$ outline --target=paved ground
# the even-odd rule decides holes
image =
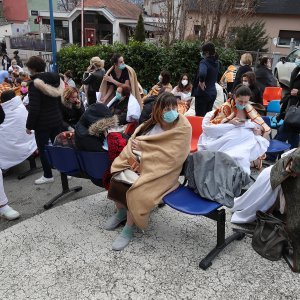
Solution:
[[[29,163],[25,161],[21,164],[10,169],[4,179],[4,187],[11,206],[21,213],[21,219],[14,221],[7,221],[3,219],[0,219],[0,231],[3,230],[35,215],[44,212],[43,205],[61,191],[60,180],[59,173],[54,171],[55,182],[51,184],[37,186],[33,184],[34,180],[38,178],[43,174],[41,169],[36,174],[28,176],[27,178],[20,180],[17,179],[17,175],[25,171],[29,168]],[[74,178],[68,182],[70,186],[80,185],[83,187],[82,191],[74,194],[57,203],[58,206],[73,200],[97,193],[103,190],[93,184],[89,180]],[[40,166],[39,160],[37,160],[38,166]]]
[[[99,299],[299,299],[300,287],[298,274],[293,274],[288,268],[284,261],[272,262],[262,258],[252,250],[249,237],[228,246],[214,262],[211,268],[205,271],[198,268],[199,261],[215,244],[216,234],[213,221],[200,217],[188,216],[177,212],[168,207],[155,210],[152,215],[149,229],[145,233],[137,232],[134,241],[123,252],[112,252],[111,243],[120,230],[109,232],[98,226],[113,213],[113,204],[106,199],[106,192],[83,198],[52,209],[0,232],[1,247],[0,252],[0,298],[8,300],[37,299],[41,300],[56,299],[70,300]],[[231,226],[228,222],[226,230],[231,233]]]

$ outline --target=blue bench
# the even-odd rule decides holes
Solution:
[[[61,178],[62,192],[57,195],[44,205],[44,208],[47,209],[51,208],[56,201],[62,197],[72,192],[77,192],[83,189],[79,186],[69,188],[67,176],[73,176],[73,177],[89,179],[98,186],[103,187],[102,182],[103,174],[107,169],[109,165],[108,154],[107,152],[93,152],[79,151],[75,149],[67,147],[55,146],[47,145],[45,148],[46,155],[51,168],[58,170],[61,174]]]
[[[225,229],[226,215],[225,210],[222,205],[216,202],[208,200],[195,193],[189,188],[181,185],[177,189],[170,193],[166,195],[163,199],[164,203],[176,210],[182,212],[186,214],[195,215],[199,215],[204,216],[217,222],[217,243],[215,248],[204,258],[203,258],[199,264],[199,267],[204,270],[211,266],[214,258],[228,245],[235,240],[239,240],[244,239],[245,233],[241,232],[236,232],[229,236],[230,237],[225,238]]]

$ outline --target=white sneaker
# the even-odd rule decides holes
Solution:
[[[33,182],[37,185],[46,184],[46,183],[50,183],[54,182],[54,178],[53,177],[49,178],[47,178],[43,176],[42,177],[34,181],[36,182]]]
[[[0,208],[0,217],[2,217],[8,220],[12,220],[16,219],[20,217],[20,214],[12,208],[10,206],[6,205],[4,207]]]

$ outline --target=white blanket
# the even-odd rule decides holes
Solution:
[[[210,122],[213,112],[208,112],[202,121],[203,133],[200,137],[198,143],[198,150],[218,151],[223,152],[233,158],[236,162],[246,173],[250,174],[250,163],[265,153],[269,145],[269,141],[263,137],[253,133],[253,127],[259,126],[248,119],[243,125],[237,126],[228,123],[220,124],[211,124]]]
[[[35,140],[34,134],[28,135],[26,132],[26,122],[28,113],[19,96],[1,104],[3,109],[5,113],[5,117],[4,121],[0,126],[0,169],[7,169],[18,164],[22,162],[32,154],[37,148]]]

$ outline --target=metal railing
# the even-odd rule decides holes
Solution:
[[[11,37],[10,40],[10,44],[12,49],[16,49],[31,50],[38,51],[51,52],[52,50],[51,44],[51,40],[46,39],[42,40],[38,38],[24,37]]]

